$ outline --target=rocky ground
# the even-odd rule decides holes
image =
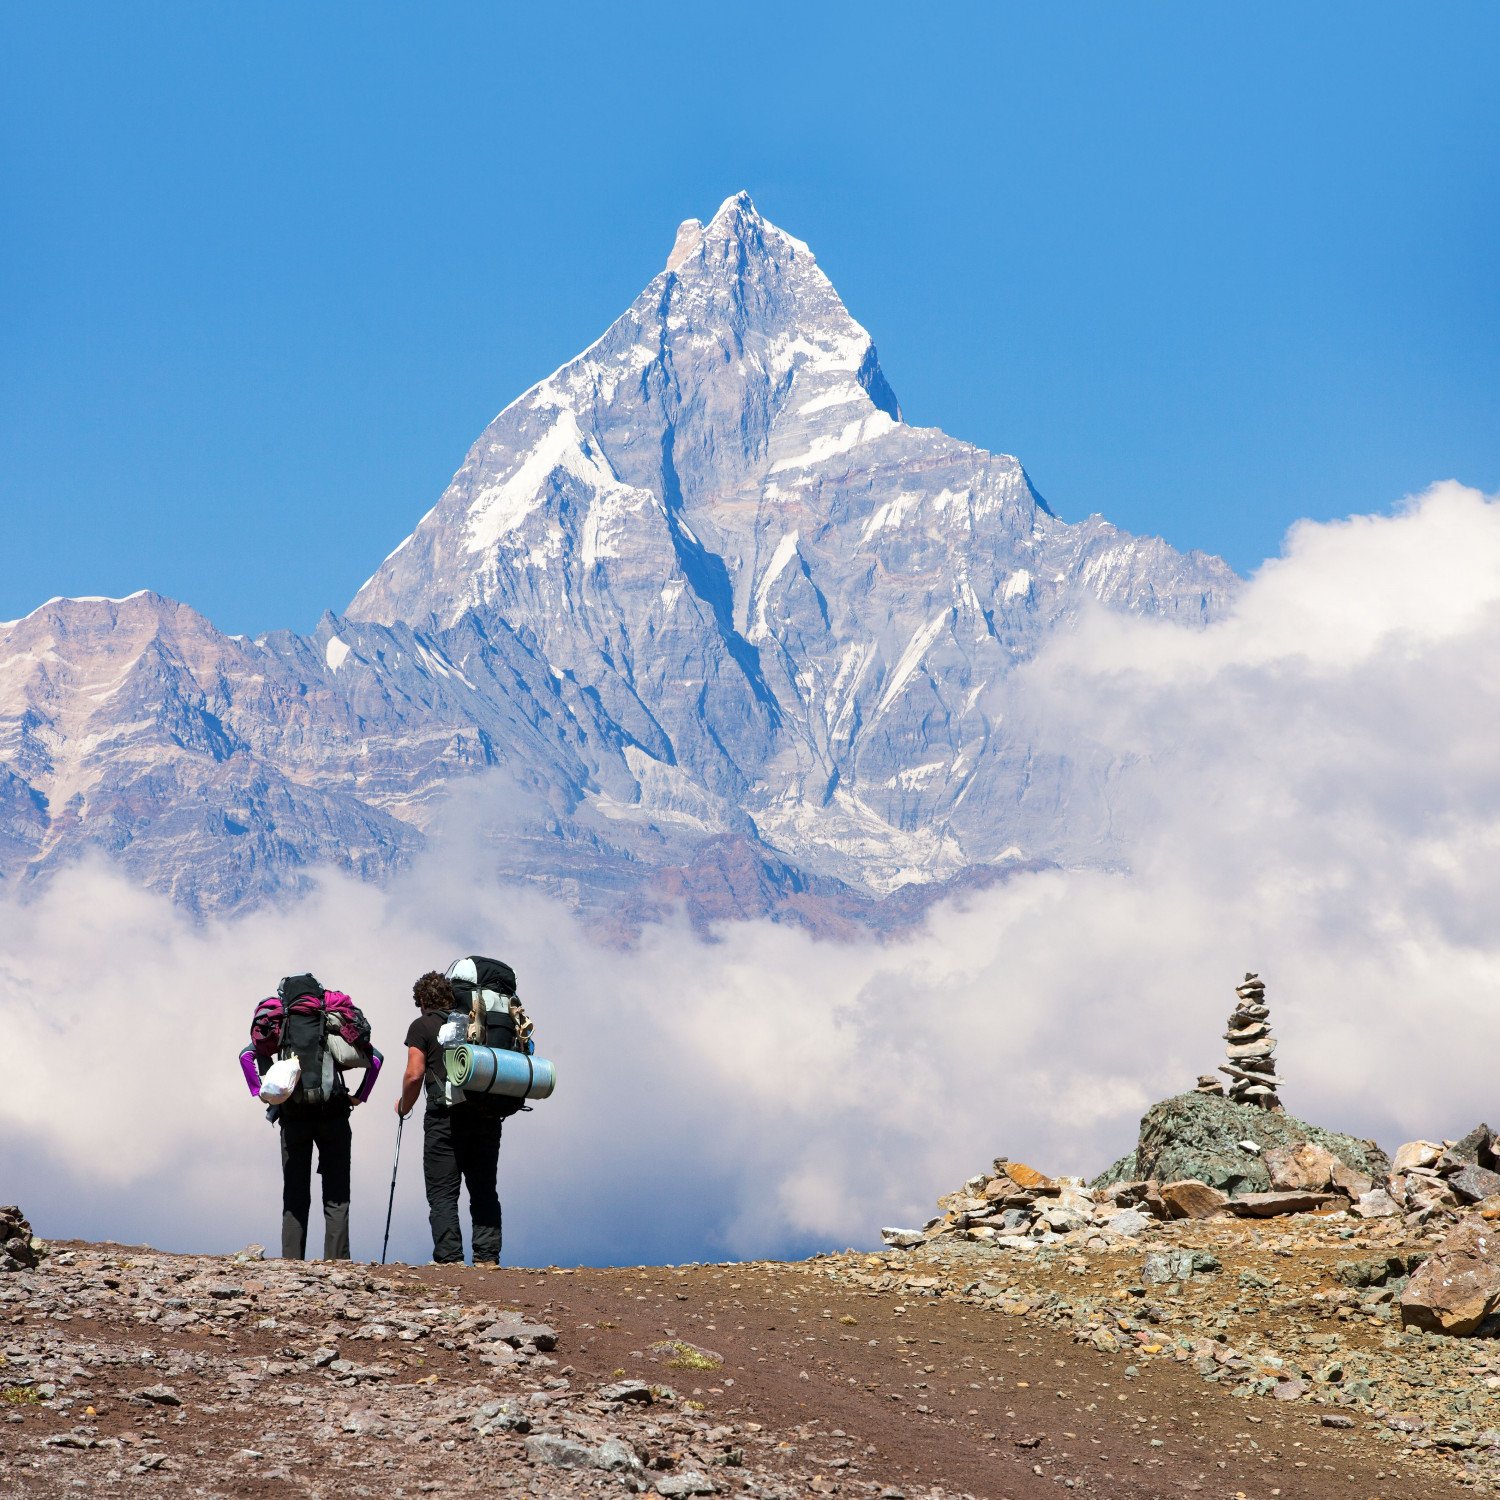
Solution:
[[[574,1271],[383,1267],[182,1256],[112,1246],[60,1245],[38,1266],[0,1275],[0,1493],[7,1495],[320,1496],[508,1492],[553,1495],[593,1493],[1022,1497],[1072,1490],[1097,1496],[1434,1497],[1493,1487],[1500,1364],[1493,1343],[1400,1332],[1390,1313],[1390,1273],[1409,1251],[1400,1222],[1352,1223],[1342,1215],[1260,1223],[1221,1219],[1154,1224],[1136,1238],[1083,1252],[1041,1244],[1026,1252],[948,1238],[908,1251],[821,1257],[808,1262]]]

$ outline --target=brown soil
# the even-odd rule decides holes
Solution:
[[[57,1400],[13,1396],[0,1410],[0,1495],[333,1496],[521,1490],[541,1495],[620,1491],[619,1476],[533,1463],[519,1435],[474,1437],[467,1420],[488,1393],[541,1401],[535,1431],[579,1435],[602,1420],[651,1466],[636,1478],[648,1494],[667,1476],[701,1468],[724,1493],[1033,1497],[1069,1490],[1109,1498],[1198,1494],[1259,1500],[1441,1500],[1465,1487],[1436,1461],[1385,1451],[1363,1413],[1344,1431],[1323,1426],[1328,1409],[1233,1396],[1177,1362],[1101,1352],[1041,1319],[960,1296],[964,1272],[914,1292],[872,1273],[893,1264],[928,1270],[915,1260],[847,1255],[802,1262],[605,1270],[310,1267],[330,1289],[320,1319],[294,1352],[282,1266],[74,1245],[72,1267],[44,1269],[35,1298],[0,1300],[0,1350],[12,1350],[9,1373],[64,1380]],[[439,1307],[474,1324],[495,1309],[515,1309],[557,1330],[557,1350],[497,1369],[476,1338],[430,1336],[400,1345],[354,1329]],[[169,1332],[147,1319],[133,1276],[197,1298],[206,1321]],[[347,1358],[385,1361],[385,1373],[352,1390],[310,1356],[342,1327]],[[643,1379],[661,1394],[651,1409],[600,1405],[600,1388],[624,1376]],[[168,1383],[178,1405],[143,1402],[142,1386]],[[244,1308],[210,1288],[214,1277],[242,1284]],[[48,1339],[51,1365],[17,1362]],[[390,1415],[419,1413],[404,1431]],[[67,1276],[82,1289],[70,1305]]]
[[[575,1331],[568,1358],[580,1371],[606,1377],[618,1370],[669,1379],[725,1422],[755,1421],[782,1435],[801,1468],[830,1483],[842,1472],[819,1464],[835,1429],[852,1439],[848,1471],[916,1492],[934,1485],[987,1497],[1055,1496],[1061,1488],[1112,1498],[1189,1494],[1291,1500],[1437,1500],[1466,1490],[1442,1472],[1378,1451],[1365,1420],[1349,1431],[1326,1428],[1319,1410],[1237,1400],[1179,1365],[1150,1364],[1128,1379],[1123,1361],[1077,1344],[1060,1330],[962,1302],[858,1291],[831,1281],[821,1261],[606,1271],[469,1273],[465,1284]],[[652,1345],[679,1339],[724,1357],[720,1371],[663,1371]]]

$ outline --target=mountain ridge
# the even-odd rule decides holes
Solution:
[[[703,916],[773,914],[788,906],[787,883],[822,892],[829,922],[873,922],[902,887],[991,878],[971,872],[1115,857],[1078,765],[1036,754],[987,706],[1013,670],[1085,607],[1102,606],[1201,624],[1221,610],[1238,580],[1221,561],[1120,532],[1098,517],[1065,523],[1038,497],[1017,460],[905,422],[868,332],[851,317],[806,245],[768,222],[741,192],[705,223],[684,221],[664,268],[596,342],[505,406],[475,442],[442,496],[339,614],[327,613],[309,636],[273,631],[250,642],[220,634],[196,611],[145,591],[122,601],[52,601],[0,630],[0,878],[32,880],[87,848],[101,848],[148,884],[201,911],[235,909],[302,886],[320,862],[376,879],[413,857],[454,785],[504,767],[512,793],[493,842],[497,863],[583,906],[648,914],[677,898]],[[693,895],[696,856],[728,839],[761,862],[761,874]]]

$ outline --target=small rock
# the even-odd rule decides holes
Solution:
[[[926,1237],[922,1231],[893,1227],[887,1227],[880,1230],[881,1237],[885,1244],[893,1248],[904,1249],[915,1248],[925,1243]]]
[[[1137,1209],[1125,1209],[1105,1220],[1102,1227],[1108,1234],[1129,1237],[1133,1237],[1143,1233],[1151,1227],[1154,1221],[1146,1214]]]
[[[616,1402],[636,1402],[649,1405],[652,1399],[650,1388],[645,1382],[637,1380],[623,1380],[600,1388],[598,1392],[600,1399]]]
[[[1337,1413],[1324,1413],[1320,1419],[1321,1425],[1326,1428],[1345,1430],[1354,1428],[1355,1423],[1349,1416]]]
[[[570,1439],[545,1434],[528,1437],[525,1442],[525,1451],[530,1462],[570,1468],[588,1468],[594,1466],[594,1451],[583,1444]]]
[[[156,1405],[171,1406],[181,1406],[181,1400],[169,1386],[157,1385],[138,1390],[132,1393],[132,1399]]]
[[[1175,1281],[1183,1281],[1196,1274],[1205,1274],[1219,1271],[1221,1262],[1209,1252],[1192,1250],[1156,1251],[1147,1257],[1142,1268],[1142,1280],[1148,1284],[1160,1285]]]
[[[625,1442],[616,1438],[611,1438],[602,1443],[595,1452],[594,1461],[596,1466],[609,1472],[638,1472],[642,1467],[633,1449]]]
[[[714,1494],[717,1488],[703,1473],[693,1470],[686,1470],[681,1473],[654,1479],[654,1488],[666,1500],[678,1497]]]

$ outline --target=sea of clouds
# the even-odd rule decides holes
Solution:
[[[1500,986],[1500,503],[1450,482],[1387,514],[1295,527],[1221,622],[1201,631],[1095,611],[1004,687],[1006,713],[1052,748],[1109,761],[1107,804],[1129,871],[1035,873],[935,910],[922,928],[893,942],[833,943],[768,923],[727,925],[708,943],[677,923],[651,928],[631,952],[602,945],[548,901],[478,879],[439,847],[385,890],[330,875],[297,907],[199,926],[103,865],[75,868],[31,898],[0,901],[0,1198],[22,1202],[41,1233],[220,1251],[278,1239],[277,1138],[245,1091],[235,1061],[254,1001],[283,973],[308,968],[360,1000],[390,1061],[373,1101],[355,1113],[355,1255],[378,1256],[397,1128],[392,1107],[415,975],[477,948],[512,960],[560,1081],[556,1096],[506,1124],[502,1164],[507,1262],[539,1264],[699,1260],[873,1244],[880,1224],[922,1222],[934,1197],[1004,1152],[1051,1171],[1093,1174],[1130,1147],[1142,1108],[1217,1065],[1234,982],[1250,967],[1266,977],[1291,1111],[1392,1146],[1415,1135],[1450,1136],[1499,1111],[1493,1050]],[[427,1258],[418,1118],[406,1129],[391,1256]]]

